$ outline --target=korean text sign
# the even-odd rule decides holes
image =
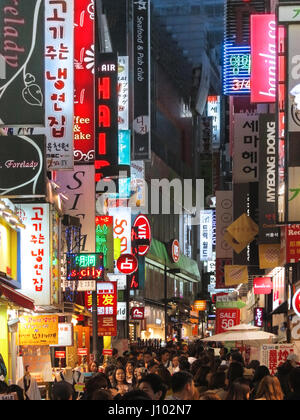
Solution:
[[[50,305],[52,302],[52,292],[50,272],[50,204],[23,204],[18,206],[18,213],[26,227],[21,234],[21,267],[22,293],[35,301],[35,305]]]
[[[31,345],[35,346],[52,345],[58,345],[58,317],[53,315],[46,316],[40,315],[42,316],[22,316],[20,320],[19,329],[19,345],[22,346]]]
[[[117,316],[118,311],[117,304],[118,300],[117,291],[117,282],[102,282],[97,284],[97,299],[98,315],[103,316]],[[91,309],[92,305],[92,294],[88,292],[86,294],[86,307]]]

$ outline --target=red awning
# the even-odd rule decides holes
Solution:
[[[2,283],[0,283],[0,295],[4,295],[7,299],[11,301],[17,305],[24,308],[34,311],[35,307],[34,302],[33,300],[25,296],[17,291]]]

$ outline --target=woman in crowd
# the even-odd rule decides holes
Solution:
[[[118,394],[122,395],[122,396],[133,389],[132,385],[128,384],[126,380],[126,373],[124,369],[120,367],[119,367],[115,369],[113,376],[112,390],[111,391],[113,396],[115,396]]]
[[[250,399],[252,400],[256,399],[256,396],[258,388],[263,378],[267,376],[270,376],[270,372],[268,368],[267,367],[262,365],[263,366],[260,366],[256,369],[252,383],[252,389]]]
[[[279,381],[277,377],[267,376],[265,376],[260,383],[256,394],[256,400],[277,401],[281,401],[284,399],[284,395]]]
[[[126,365],[125,372],[126,370],[126,382],[134,387],[135,387],[136,383],[136,379],[134,373],[135,368],[135,364],[134,361],[128,361]]]
[[[229,390],[227,396],[225,400],[228,401],[246,401],[250,399],[250,386],[246,383],[235,381],[230,385]]]

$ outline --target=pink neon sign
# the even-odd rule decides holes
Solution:
[[[251,49],[252,61],[251,84],[251,103],[275,103],[276,99],[277,77],[277,52],[276,41],[277,29],[276,18],[274,14],[265,14],[261,15],[251,15]]]

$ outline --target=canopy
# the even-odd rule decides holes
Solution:
[[[202,341],[207,342],[242,342],[247,344],[256,345],[260,345],[263,343],[271,342],[278,337],[271,333],[265,332],[260,330],[256,327],[251,326],[242,324],[234,327],[223,333],[212,336],[207,338]]]

